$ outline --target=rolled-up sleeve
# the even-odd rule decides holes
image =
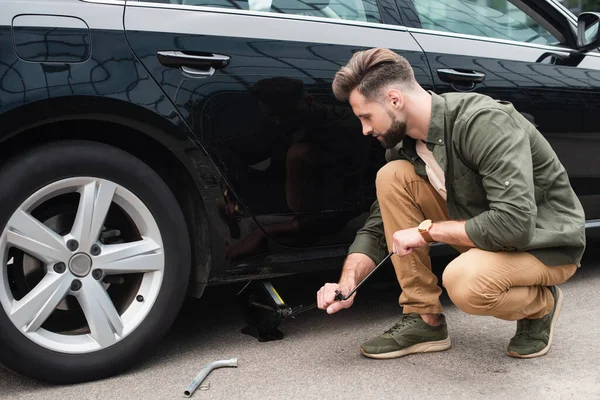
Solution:
[[[468,236],[478,248],[489,251],[510,251],[524,247],[532,240],[535,227],[535,217],[537,213],[535,201],[531,151],[528,129],[505,110],[498,108],[490,108],[476,113],[468,120],[464,135],[460,139],[461,154],[475,168],[482,179],[482,183],[489,202],[489,210],[482,213],[466,221],[466,232]]]
[[[349,254],[356,253],[361,253],[369,256],[377,265],[387,254],[387,249],[381,214],[378,202],[377,200],[371,205],[370,214],[364,225],[357,233],[354,241],[349,249]]]

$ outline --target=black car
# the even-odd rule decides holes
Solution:
[[[585,209],[589,230],[600,225],[600,62],[598,36],[599,14],[585,13],[577,18],[555,0],[127,0],[0,0],[0,222],[0,361],[11,369],[36,378],[56,382],[74,382],[105,377],[131,366],[167,332],[186,295],[199,298],[207,285],[248,281],[325,268],[340,268],[349,244],[365,221],[375,197],[374,176],[385,161],[383,148],[373,139],[362,135],[360,123],[348,105],[336,101],[330,89],[335,72],[357,51],[373,47],[391,48],[409,60],[422,87],[435,92],[474,91],[513,103],[544,134],[558,154]]]

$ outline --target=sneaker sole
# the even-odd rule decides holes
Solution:
[[[412,354],[433,352],[437,352],[446,350],[451,347],[451,343],[450,336],[444,340],[420,343],[414,345],[401,350],[387,353],[378,354],[374,354],[366,353],[361,347],[360,351],[363,355],[370,358],[379,359],[390,359],[397,358]]]
[[[556,287],[557,291],[557,297],[555,309],[551,324],[549,338],[547,346],[538,352],[530,354],[524,355],[519,354],[513,351],[507,352],[508,356],[519,358],[527,359],[539,357],[545,355],[550,349],[553,338],[554,329],[557,318],[558,320],[563,303],[563,296],[562,292],[560,288]]]

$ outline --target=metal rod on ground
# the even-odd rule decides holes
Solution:
[[[231,358],[233,359],[215,361],[208,364],[204,367],[200,371],[184,391],[184,397],[190,398],[191,396],[213,369],[224,367],[238,367],[237,358]]]
[[[391,252],[364,278],[350,293],[349,293],[345,296],[339,291],[336,290],[336,294],[335,299],[340,301],[344,301],[351,297],[354,293],[372,274],[392,256],[395,253]]]

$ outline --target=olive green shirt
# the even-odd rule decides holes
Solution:
[[[549,266],[575,264],[579,267],[586,243],[584,210],[572,188],[566,171],[548,142],[532,124],[508,102],[494,100],[487,96],[474,93],[449,93],[440,95],[430,92],[432,99],[432,115],[425,143],[445,174],[448,213],[451,220],[466,221],[466,233],[476,247],[488,251],[498,252],[527,251]],[[364,227],[359,230],[349,252],[366,254],[377,263],[385,257],[387,250],[379,204],[375,201]],[[386,162],[401,159],[410,160],[418,174],[427,180],[425,164],[418,156],[415,149],[415,140],[407,136],[399,145],[386,151]]]

